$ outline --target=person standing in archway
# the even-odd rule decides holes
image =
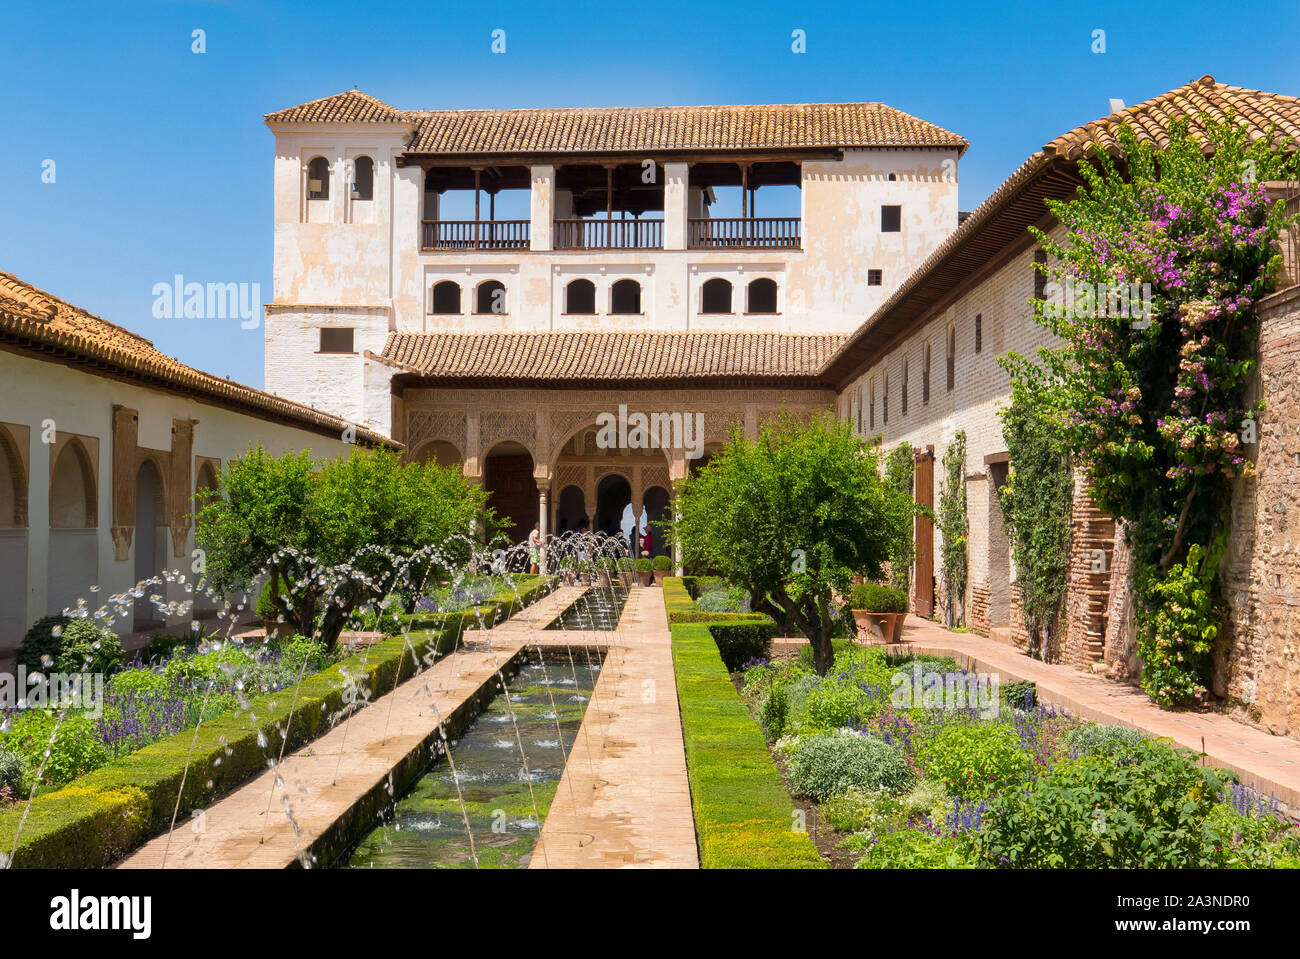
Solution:
[[[538,521],[534,526],[528,537],[528,549],[530,569],[529,570],[530,574],[537,574],[539,569],[540,553],[541,543],[540,524]]]

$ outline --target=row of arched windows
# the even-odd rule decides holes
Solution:
[[[363,155],[355,158],[352,163],[353,179],[351,186],[351,197],[355,200],[369,200],[373,199],[374,179],[374,162],[372,158]],[[314,200],[328,200],[330,196],[330,165],[324,156],[316,156],[310,160],[307,167],[308,189],[308,198]]]
[[[588,315],[597,313],[597,287],[590,279],[574,279],[564,287],[563,312],[567,314]],[[642,290],[639,282],[631,279],[622,279],[613,283],[609,291],[608,313],[616,315],[638,315],[642,313]],[[727,279],[711,278],[702,285],[700,307],[701,314],[728,314],[733,312],[733,286]],[[753,314],[777,313],[777,283],[767,277],[752,280],[746,287],[745,312]],[[473,289],[473,313],[478,314],[506,313],[505,285],[498,280],[484,280]],[[442,280],[434,285],[431,296],[430,313],[461,315],[463,290],[460,284],[452,280]]]
[[[78,530],[92,529],[98,527],[98,480],[91,456],[85,444],[79,437],[74,436],[61,446],[54,458],[50,473],[48,504],[48,522],[51,529]],[[0,528],[22,527],[28,525],[28,476],[18,452],[18,446],[12,434],[0,425]],[[203,461],[198,464],[195,480],[195,491],[218,488],[217,475],[211,462]]]
[[[505,299],[506,289],[504,284],[496,280],[487,280],[480,283],[474,290],[474,313],[479,314],[502,314],[507,312]],[[431,296],[430,312],[434,314],[462,314],[462,288],[456,281],[444,280],[434,285]]]
[[[733,288],[731,282],[722,278],[711,278],[702,285],[701,291],[700,314],[728,314],[733,312]],[[768,278],[759,278],[749,282],[745,291],[745,305],[744,312],[752,314],[773,314],[777,312],[777,299],[778,289],[775,281]]]

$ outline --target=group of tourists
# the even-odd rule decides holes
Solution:
[[[535,522],[532,530],[527,537],[529,570],[529,574],[536,574],[540,571],[544,538],[540,531],[540,522]],[[640,556],[648,556],[652,554],[653,539],[651,530],[647,530],[639,535]],[[638,531],[634,528],[629,535],[629,553],[637,556]],[[580,541],[576,556],[579,561],[591,560],[590,552],[585,543]],[[585,535],[588,531],[588,526],[584,522],[578,532]]]

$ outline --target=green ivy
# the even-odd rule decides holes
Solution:
[[[947,624],[950,628],[964,622],[964,599],[967,582],[969,522],[967,512],[967,494],[965,478],[966,434],[959,429],[944,452],[942,464],[945,481],[939,497],[938,524],[942,532],[941,567],[947,602]]]
[[[1221,121],[1203,116],[1204,136],[1192,137],[1185,123],[1172,123],[1167,146],[1161,150],[1125,124],[1117,132],[1122,158],[1098,149],[1078,166],[1083,185],[1074,200],[1046,202],[1067,233],[1062,243],[1031,228],[1052,263],[1037,268],[1049,277],[1045,300],[1033,300],[1036,321],[1064,345],[1039,351],[1040,366],[1009,355],[1008,368],[1034,393],[1086,477],[1099,510],[1123,521],[1134,562],[1133,586],[1142,688],[1162,706],[1204,701],[1210,658],[1205,645],[1221,626],[1218,542],[1230,523],[1232,483],[1255,472],[1248,447],[1254,442],[1263,402],[1249,403],[1246,392],[1256,368],[1260,300],[1274,291],[1281,260],[1278,237],[1288,222],[1282,202],[1269,200],[1263,182],[1296,179],[1300,157],[1275,133],[1251,140],[1245,127],[1230,113]],[[1114,293],[1139,290],[1139,299]]]
[[[915,450],[910,443],[903,441],[886,455],[884,467],[886,485],[901,497],[912,498],[914,494]],[[889,560],[890,585],[906,594],[909,589],[909,577],[914,558],[915,547],[912,528],[909,523],[895,539],[890,551]]]
[[[1040,401],[1025,384],[1012,381],[1011,403],[999,413],[1012,469],[998,493],[1016,567],[1021,609],[1028,638],[1028,653],[1045,657],[1061,616],[1067,587],[1068,551],[1071,534],[1072,478],[1068,448],[1054,425],[1042,415]]]

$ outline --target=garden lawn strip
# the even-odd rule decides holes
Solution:
[[[808,834],[794,829],[795,804],[787,793],[764,738],[734,686],[707,624],[683,624],[672,627],[672,649],[701,864],[705,868],[825,868]]]

